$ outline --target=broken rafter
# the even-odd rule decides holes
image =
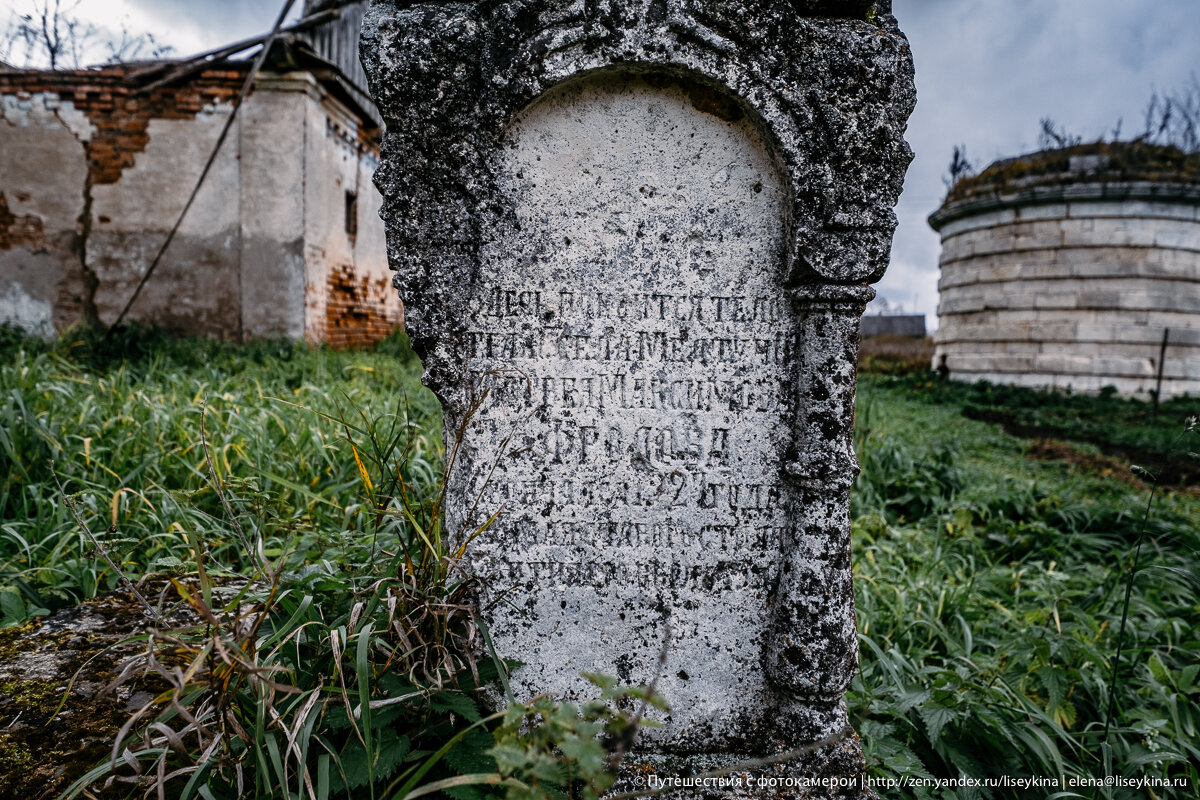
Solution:
[[[269,38],[277,39],[285,35],[302,31],[339,18],[342,10],[334,8],[314,14],[300,20],[292,25],[272,32],[236,42],[192,56],[182,61],[161,63],[132,70],[125,77],[131,80],[137,80],[169,70],[168,74],[139,89],[137,94],[145,94],[189,76],[210,67],[215,62],[262,44]]]

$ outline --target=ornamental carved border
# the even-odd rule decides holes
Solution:
[[[390,261],[407,310],[407,322],[418,354],[437,350],[440,337],[462,329],[453,310],[441,303],[442,288],[476,279],[481,232],[507,211],[493,174],[496,153],[511,118],[553,85],[599,70],[628,70],[676,77],[713,89],[713,103],[730,104],[759,123],[790,186],[787,266],[792,284],[865,284],[879,279],[886,267],[896,220],[893,210],[912,154],[902,135],[915,101],[912,61],[907,42],[884,2],[796,0],[529,0],[407,3],[402,0],[375,0],[365,18],[361,49],[373,95],[386,122],[381,165],[375,179],[383,195]],[[439,385],[457,384],[452,375],[434,374]]]

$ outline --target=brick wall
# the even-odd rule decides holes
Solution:
[[[393,296],[395,291],[387,279],[357,275],[349,265],[331,268],[327,285],[325,340],[330,346],[339,349],[369,346],[384,338],[404,322]]]
[[[123,171],[133,165],[135,156],[144,150],[149,141],[147,131],[150,119],[191,119],[206,108],[220,103],[231,104],[240,90],[246,74],[240,69],[208,70],[182,82],[141,95],[140,84],[128,78],[129,67],[119,65],[89,70],[0,72],[0,93],[28,100],[36,94],[54,94],[86,115],[97,131],[85,145],[92,184],[114,184],[119,180]]]

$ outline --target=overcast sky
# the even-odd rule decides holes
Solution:
[[[917,71],[917,108],[909,124],[908,139],[915,152],[897,212],[900,220],[890,270],[878,288],[888,299],[922,311],[935,325],[938,239],[924,221],[945,195],[943,180],[954,144],[965,144],[971,161],[982,168],[996,159],[1037,149],[1040,118],[1049,116],[1086,139],[1099,138],[1122,120],[1124,137],[1142,131],[1144,106],[1155,89],[1170,93],[1200,74],[1200,0],[894,0],[894,10],[911,43]]]
[[[917,69],[918,102],[907,136],[916,154],[897,213],[900,219],[891,266],[879,289],[890,302],[928,314],[930,325],[935,324],[938,238],[924,221],[945,195],[943,180],[953,145],[965,143],[970,159],[979,167],[999,158],[1036,149],[1040,119],[1046,115],[1086,138],[1099,137],[1123,119],[1123,134],[1134,135],[1142,129],[1142,113],[1153,90],[1174,91],[1200,72],[1200,0],[894,0],[894,10],[911,42]],[[80,10],[107,27],[153,32],[182,55],[212,47],[269,29],[283,3],[276,0],[80,0]],[[0,11],[28,8],[35,0],[0,0]]]

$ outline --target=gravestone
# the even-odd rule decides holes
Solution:
[[[592,696],[581,672],[609,673],[628,683],[653,683],[673,707],[660,728],[645,729],[633,758],[666,774],[797,750],[784,772],[851,783],[839,790],[788,788],[781,796],[860,795],[861,752],[841,699],[857,663],[849,539],[849,488],[857,471],[851,443],[858,321],[887,260],[908,149],[901,136],[914,99],[909,49],[885,3],[688,0],[425,2],[375,0],[365,19],[362,50],[373,93],[388,127],[376,181],[383,193],[389,252],[410,335],[445,411],[447,443],[460,439],[447,493],[447,527],[473,530],[500,512],[468,550],[493,640],[501,654],[526,662],[510,678],[519,699],[543,692],[576,699]]]

